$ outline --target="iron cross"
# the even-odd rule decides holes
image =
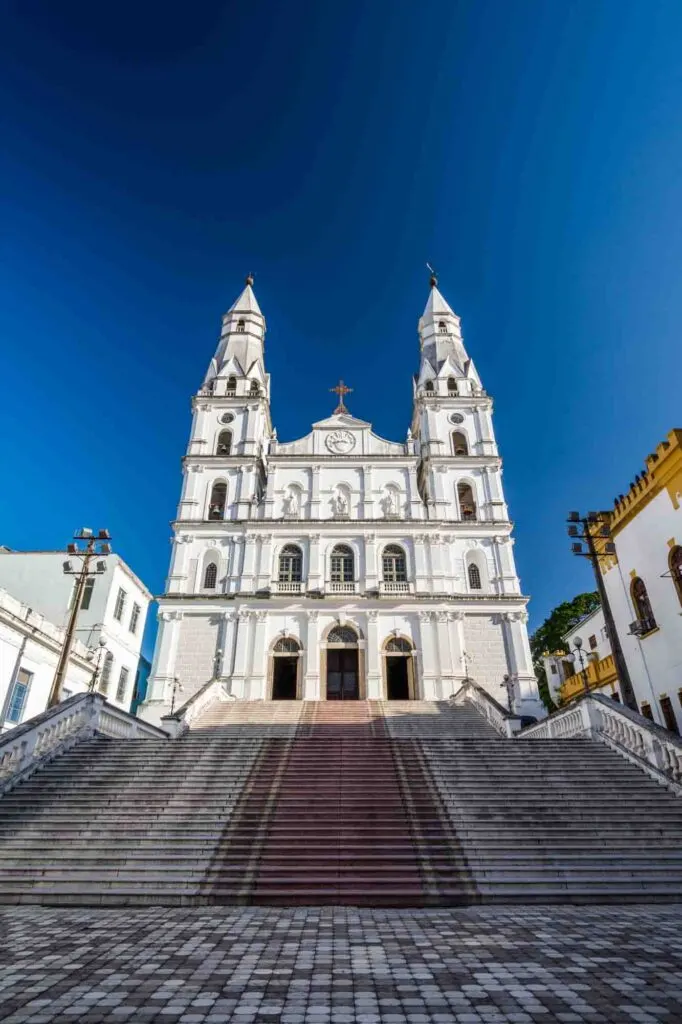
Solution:
[[[336,387],[329,389],[331,392],[336,393],[339,397],[339,402],[337,407],[334,411],[334,414],[338,414],[344,412],[348,412],[343,400],[346,394],[352,393],[353,389],[346,386],[341,378]]]

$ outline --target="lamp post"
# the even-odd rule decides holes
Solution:
[[[63,570],[66,575],[76,576],[76,583],[72,606],[61,651],[48,701],[48,709],[56,705],[61,701],[61,692],[68,667],[78,616],[81,606],[86,584],[89,578],[103,574],[106,570],[106,563],[103,556],[111,555],[110,535],[107,529],[101,529],[96,533],[91,529],[85,527],[75,533],[72,542],[67,545],[67,554],[80,561],[80,565],[74,569],[74,562],[68,560],[63,563]],[[79,541],[85,542],[83,547],[79,547]],[[94,558],[98,558],[93,567],[92,563]]]
[[[588,558],[591,562],[604,616],[624,704],[635,711],[639,710],[630,676],[618,635],[600,565],[600,559],[613,558],[616,554],[616,548],[613,542],[609,524],[611,515],[607,512],[590,512],[585,516],[581,516],[579,512],[573,511],[568,514],[568,534],[573,540],[572,553],[577,556]],[[601,550],[596,549],[595,538],[600,541]],[[587,546],[585,551],[582,542]]]
[[[506,692],[508,709],[511,715],[513,712],[513,707],[514,685],[513,681],[509,675],[505,674],[503,677],[503,682],[499,685],[504,688]]]
[[[176,692],[183,693],[183,688],[179,681],[178,676],[173,677],[171,695],[170,715],[174,715]]]
[[[96,658],[96,666],[94,671],[88,688],[89,692],[94,692],[96,688],[97,680],[100,672],[102,659],[105,652],[106,640],[105,636],[99,636],[98,643],[99,647]]]
[[[574,649],[575,647],[574,662],[576,657],[580,664],[580,672],[585,692],[589,694],[590,691],[588,675],[585,666],[585,660],[582,651],[583,641],[581,637],[577,636],[573,638]]]

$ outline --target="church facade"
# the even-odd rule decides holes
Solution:
[[[370,423],[351,414],[343,401],[349,390],[340,383],[337,408],[302,438],[280,442],[270,418],[270,379],[263,360],[266,325],[250,279],[223,320],[219,343],[199,392],[193,397],[193,416],[166,590],[159,602],[159,630],[144,717],[155,720],[217,678],[234,699],[290,700],[365,699],[445,699],[469,676],[504,704],[509,693],[518,713],[542,716],[527,635],[526,597],[522,595],[514,563],[512,529],[502,489],[501,466],[492,423],[492,404],[464,347],[459,320],[432,280],[427,305],[418,323],[420,366],[413,380],[412,418],[404,441],[389,441],[375,434]]]

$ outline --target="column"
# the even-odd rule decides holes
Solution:
[[[365,548],[365,586],[366,590],[374,590],[379,588],[379,579],[377,561],[377,551],[376,534],[372,533],[364,534]]]
[[[442,588],[446,593],[451,594],[455,592],[454,581],[454,575],[452,561],[452,552],[451,547],[453,540],[452,535],[440,535],[441,547],[440,545],[441,564],[443,579]]]
[[[184,473],[182,493],[176,517],[180,520],[202,520],[204,513],[204,506],[207,499],[205,493],[205,485],[204,466],[192,465],[186,467]]]
[[[242,565],[244,556],[245,538],[243,535],[233,536],[232,543],[230,573],[228,583],[228,592],[234,594],[239,592],[241,588]]]
[[[371,519],[375,518],[372,466],[365,466],[363,470],[363,509],[362,514],[364,519]]]
[[[452,667],[452,657],[450,647],[448,622],[449,613],[444,610],[436,612],[436,628],[439,671],[439,699],[446,699],[456,690]]]
[[[501,470],[489,466],[484,469],[483,480],[486,496],[486,502],[489,512],[488,518],[493,521],[504,522],[508,520],[508,510],[503,495],[501,484]]]
[[[425,610],[419,613],[419,644],[421,655],[421,670],[420,674],[422,683],[423,699],[428,700],[438,699],[437,692],[437,685],[436,642],[433,627],[433,612]]]
[[[464,656],[465,652],[464,627],[464,611],[454,611],[449,613],[450,647],[451,651],[453,682],[456,690],[458,685],[467,674],[466,660]]]
[[[249,659],[250,663],[247,678],[246,693],[251,700],[265,699],[267,695],[266,690],[267,660],[268,654],[265,636],[268,613],[264,610],[251,612],[251,620],[256,620],[253,628],[254,636]]]
[[[221,634],[221,645],[222,655],[217,667],[218,677],[227,690],[231,692],[231,686],[235,654],[236,621],[237,617],[235,611],[231,610],[224,613]]]
[[[307,612],[307,624],[305,644],[305,657],[303,687],[303,697],[307,700],[321,700],[319,632],[318,611],[312,610]]]
[[[246,541],[244,549],[244,555],[241,586],[242,592],[252,593],[254,590],[255,572],[258,550],[258,544],[259,538],[256,533],[249,533],[246,537]]]
[[[446,507],[448,503],[446,500],[444,492],[444,476],[448,471],[447,466],[437,466],[432,469],[434,517],[440,519],[446,518]]]
[[[231,691],[232,695],[238,699],[244,699],[246,695],[246,686],[247,664],[249,649],[250,613],[247,608],[240,608],[238,612],[237,623],[234,666]]]
[[[177,650],[181,625],[182,613],[178,611],[161,611],[158,616],[159,624],[159,630],[155,649],[154,660],[146,699],[145,703],[161,702],[170,703],[170,688],[174,676]]]
[[[194,540],[194,536],[180,535],[173,538],[172,547],[171,564],[166,583],[166,593],[187,593],[190,589],[188,577],[190,546]]]
[[[275,518],[275,503],[276,477],[277,465],[271,462],[268,467],[267,474],[265,494],[265,503],[264,518],[270,520]]]
[[[417,593],[425,593],[428,589],[428,577],[426,559],[426,551],[425,547],[428,537],[424,534],[416,534],[414,538],[415,578],[415,589]]]
[[[410,466],[407,472],[407,487],[408,517],[414,520],[421,520],[425,518],[425,510],[419,494],[416,475],[416,467]]]
[[[514,612],[508,612],[501,615],[503,633],[511,677],[514,684],[514,709],[517,714],[527,714],[541,719],[546,713],[538,694],[537,682],[532,666],[532,658],[526,629],[527,613],[521,610]]]
[[[321,590],[323,585],[321,572],[320,543],[321,535],[317,533],[309,535],[309,563],[307,585],[307,590]]]
[[[381,675],[380,641],[378,627],[378,611],[372,608],[367,614],[366,637],[367,635],[366,656],[367,686],[367,699],[374,700],[384,699]]]
[[[313,466],[311,470],[310,505],[310,518],[320,520],[320,466]]]
[[[430,536],[429,543],[431,566],[431,582],[433,591],[437,593],[442,593],[444,589],[443,572],[441,553],[441,539],[440,535],[436,534]]]
[[[257,567],[257,573],[256,590],[265,590],[270,588],[272,583],[272,548],[273,534],[262,534],[260,538],[259,559]]]

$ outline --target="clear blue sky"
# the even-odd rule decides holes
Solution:
[[[273,416],[282,440],[298,436],[333,407],[328,389],[341,375],[355,389],[348,406],[385,436],[402,440],[409,422],[412,375],[419,359],[415,325],[427,297],[426,259],[437,267],[443,292],[463,319],[466,344],[494,401],[521,578],[535,625],[559,602],[592,585],[586,564],[570,557],[563,516],[568,509],[607,507],[670,428],[680,425],[680,325],[682,321],[682,5],[677,1],[422,0],[181,4],[18,1],[5,3],[0,18],[0,163],[3,498],[0,541],[16,548],[60,547],[79,523],[109,527],[120,552],[155,593],[163,588],[189,421],[189,403],[214,349],[221,317],[251,269],[269,326],[266,360],[273,377]]]

